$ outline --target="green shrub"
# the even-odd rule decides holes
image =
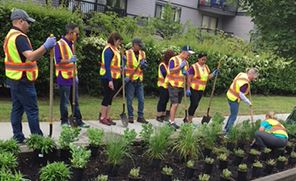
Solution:
[[[58,140],[58,142],[60,146],[62,149],[66,149],[69,148],[70,143],[71,143],[77,140],[78,136],[79,136],[80,130],[79,128],[73,128],[65,126],[63,126],[62,129],[60,136]]]
[[[104,131],[102,129],[96,128],[88,128],[87,131],[87,135],[89,140],[89,144],[93,146],[97,146],[101,145],[103,136],[104,136]]]
[[[238,166],[238,170],[242,172],[247,172],[248,168],[246,164],[241,164]]]
[[[163,173],[165,175],[171,175],[169,176],[173,175],[173,169],[170,167],[167,166],[167,164],[164,168],[163,166],[161,173]]]
[[[149,124],[142,124],[142,128],[139,135],[140,135],[140,136],[146,144],[147,143],[148,143],[151,136],[153,132],[153,127],[151,123],[147,123]]]
[[[13,155],[18,155],[18,154],[20,151],[19,145],[18,145],[16,140],[12,139],[8,139],[10,140],[0,140],[0,152],[9,152],[15,154]]]
[[[19,172],[13,172],[9,170],[3,169],[1,169],[0,172],[0,180],[3,181],[29,181],[29,180],[24,178],[22,174]]]
[[[209,181],[210,179],[210,175],[206,174],[201,174],[198,176],[198,180],[201,181]]]
[[[108,175],[99,175],[96,180],[97,181],[108,181]]]
[[[72,167],[77,168],[85,168],[86,165],[90,157],[90,151],[83,147],[74,145],[75,144],[70,144],[70,149],[72,157],[71,158],[71,163]]]
[[[140,167],[136,167],[138,168],[132,168],[130,171],[129,176],[133,178],[139,178],[140,174]]]
[[[6,152],[1,152],[0,155],[0,169],[12,170],[16,169],[17,165],[18,165],[16,156],[12,153]]]
[[[53,151],[56,146],[54,140],[52,138],[48,137],[44,137],[40,135],[34,134],[32,134],[26,141],[26,143],[30,149],[36,150],[40,150],[42,152],[40,153],[46,154],[52,151]]]
[[[70,170],[67,165],[66,165],[62,162],[53,162],[55,163],[47,164],[45,167],[41,168],[40,173],[40,181],[50,181],[65,180],[69,180],[70,178]]]

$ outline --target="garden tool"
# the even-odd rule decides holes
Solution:
[[[52,137],[53,129],[53,81],[54,67],[53,69],[54,63],[54,49],[53,47],[50,51],[50,86],[49,95],[50,93],[49,98],[49,137]],[[55,35],[51,34],[50,37],[52,37]]]
[[[69,120],[70,126],[72,127],[76,127],[78,126],[76,121],[75,112],[76,99],[75,95],[76,91],[75,88],[76,90],[76,62],[73,62],[74,66],[73,67],[73,76],[72,80],[73,78],[72,89],[72,115],[70,115]],[[75,55],[75,51],[73,47],[73,55]]]
[[[213,85],[211,93],[209,102],[206,115],[204,116],[203,117],[201,122],[202,124],[205,123],[209,123],[209,122],[211,119],[210,113],[210,109],[212,101],[214,94],[216,84],[217,78],[219,76],[215,76]],[[217,70],[219,70],[221,65],[221,60],[220,60],[217,67]]]
[[[124,71],[125,64],[123,58],[124,53],[124,49],[122,47],[121,51],[122,57],[121,55],[122,67],[123,67],[121,73],[122,71],[122,88],[123,92],[122,90],[123,96],[123,110],[121,114],[120,115],[121,120],[124,127],[127,127],[128,125],[128,120],[127,116],[125,112],[126,105],[125,104],[125,69]]]
[[[188,122],[188,109],[187,102],[186,87],[187,77],[188,76],[184,75],[184,87],[183,85],[184,91],[184,100],[185,110],[184,114],[185,112],[185,118],[184,116],[183,122],[186,123]]]
[[[251,121],[253,126],[254,126],[253,112],[253,108],[251,104],[249,107]],[[251,90],[250,88],[249,95],[249,99],[252,104],[252,102]]]

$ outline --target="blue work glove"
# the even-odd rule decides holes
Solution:
[[[70,63],[75,63],[77,60],[76,55],[73,55],[69,60]]]
[[[48,37],[46,41],[45,41],[43,45],[47,50],[53,48],[56,44],[56,37]]]
[[[123,64],[126,65],[126,63],[127,59],[125,55],[122,56]]]
[[[148,64],[146,60],[144,59],[143,60],[142,59],[140,63],[140,67],[143,71],[144,70],[148,68]]]
[[[129,77],[125,77],[124,81],[126,82],[124,83],[128,83],[130,80],[130,78]]]
[[[187,63],[186,60],[183,60],[179,66],[181,69],[185,66],[186,66]]]
[[[186,96],[189,97],[191,96],[191,92],[188,88],[188,90],[186,90]]]
[[[184,69],[182,69],[182,73],[185,77],[187,75],[187,71]]]
[[[219,69],[214,69],[212,73],[215,78],[220,72]]]

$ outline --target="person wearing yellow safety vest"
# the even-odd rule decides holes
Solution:
[[[120,84],[121,72],[122,59],[119,49],[121,43],[123,39],[120,34],[116,32],[112,32],[109,37],[108,39],[108,43],[103,50],[101,58],[102,59],[101,63],[100,72],[101,79],[103,91],[103,99],[101,105],[101,109],[99,117],[99,121],[103,124],[110,126],[111,125],[115,125],[116,123],[112,121],[112,120],[109,115],[109,113],[111,109],[112,100],[114,95]]]
[[[56,42],[56,37],[48,37],[44,44],[34,51],[27,35],[31,23],[35,22],[35,19],[31,18],[24,10],[18,9],[14,9],[11,14],[10,18],[13,26],[8,33],[5,38],[3,46],[5,55],[5,73],[7,78],[7,82],[10,87],[11,98],[12,100],[11,123],[13,131],[13,137],[17,142],[22,143],[25,138],[22,129],[22,116],[24,112],[26,112],[31,134],[36,134],[43,135],[39,125],[39,113],[37,101],[37,95],[34,83],[38,76],[37,60],[41,58],[46,52],[48,50],[55,46]]]
[[[72,100],[73,78],[76,80],[75,87],[75,115],[74,115],[76,123],[79,127],[86,128],[90,126],[86,124],[82,121],[82,116],[79,108],[78,99],[78,80],[76,64],[77,59],[74,51],[75,51],[74,45],[77,40],[79,36],[79,25],[70,23],[65,26],[66,35],[61,38],[57,43],[55,47],[55,67],[56,81],[59,87],[60,99],[60,105],[61,125],[69,125],[68,118],[68,111],[69,99],[72,104]],[[75,72],[73,71],[75,67]]]
[[[190,97],[190,105],[188,111],[188,122],[190,122],[191,123],[195,112],[198,106],[203,94],[207,84],[207,81],[218,75],[219,71],[220,70],[216,69],[210,74],[210,70],[208,66],[206,64],[207,58],[207,54],[201,53],[198,56],[198,60],[195,64],[191,65],[188,71],[187,88],[186,92],[186,96]]]
[[[274,118],[274,112],[270,112],[266,114],[266,118],[265,120],[261,122],[259,130],[255,132],[255,146],[259,146],[260,150],[264,150],[264,148],[268,147],[273,149],[278,148],[282,148],[286,146],[288,141],[288,135],[285,127],[278,121]]]
[[[162,122],[169,119],[169,111],[170,110],[166,111],[166,107],[169,100],[168,84],[169,83],[165,81],[165,79],[168,73],[168,63],[169,61],[175,54],[173,50],[167,50],[164,55],[163,60],[159,65],[158,68],[158,80],[157,85],[159,88],[159,100],[157,106],[157,115],[156,120],[160,122]]]
[[[228,90],[226,95],[227,95],[228,102],[230,109],[230,115],[225,126],[225,132],[228,132],[232,127],[237,117],[239,106],[239,104],[241,100],[245,102],[248,106],[252,106],[252,104],[248,98],[245,96],[249,94],[250,90],[250,82],[254,80],[258,77],[258,70],[255,68],[251,68],[245,73],[242,72],[237,75],[234,79]]]
[[[132,102],[135,95],[136,96],[138,100],[138,115],[137,122],[144,123],[148,123],[144,118],[144,98],[143,77],[143,70],[147,68],[148,64],[147,64],[145,52],[141,49],[144,48],[144,44],[140,38],[134,38],[132,42],[132,48],[126,51],[126,68],[125,66],[126,72],[125,78],[126,86],[126,96],[128,113],[128,117],[129,123],[134,123],[134,118]]]
[[[189,59],[190,55],[196,53],[194,52],[193,52],[190,46],[186,45],[182,48],[182,49],[181,53],[179,55],[172,57],[169,61],[168,75],[166,76],[166,80],[168,84],[169,95],[171,103],[170,116],[170,121],[169,119],[170,124],[174,129],[178,129],[179,127],[175,122],[175,114],[177,110],[178,105],[181,103],[184,92],[184,85],[185,87],[187,81],[185,76],[187,75],[187,71],[189,66],[187,60]]]

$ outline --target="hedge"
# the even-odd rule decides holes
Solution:
[[[151,26],[150,21],[135,19],[129,17],[119,18],[114,14],[92,13],[83,18],[77,13],[73,13],[63,8],[42,7],[35,4],[4,3],[6,4],[0,4],[0,20],[2,32],[8,32],[11,25],[9,19],[11,7],[18,7],[26,10],[32,16],[38,21],[31,28],[29,36],[35,49],[41,45],[47,36],[52,32],[59,36],[63,34],[65,24],[71,21],[79,23],[81,28],[85,28],[87,36],[83,36],[78,43],[77,52],[79,60],[78,62],[79,80],[80,88],[82,93],[93,95],[100,95],[99,66],[98,62],[101,60],[101,53],[109,33],[116,30],[122,34],[127,48],[130,47],[130,43],[133,37],[137,36],[143,39],[149,65],[149,69],[144,72],[144,83],[146,94],[153,94],[157,92],[157,68],[164,51],[169,48],[178,52],[184,44],[189,44],[198,53],[202,52],[208,54],[208,64],[211,70],[216,67],[219,60],[222,60],[221,74],[219,76],[216,94],[224,94],[238,72],[244,71],[249,67],[257,67],[260,72],[260,77],[257,81],[253,83],[252,89],[253,93],[266,95],[271,94],[283,95],[294,94],[296,91],[294,73],[296,69],[293,62],[276,56],[270,52],[262,52],[254,53],[251,49],[249,45],[238,38],[231,38],[224,36],[224,34],[213,35],[201,32],[193,26],[187,25],[186,32],[177,35],[168,40],[160,38],[154,35],[156,27]],[[40,76],[36,84],[38,92],[47,95],[49,75],[48,68],[48,55],[45,55],[38,63],[40,70]],[[1,60],[0,65],[0,78],[4,78],[3,51],[0,51]],[[189,62],[192,64],[196,61],[197,54],[190,58]],[[2,44],[6,33],[1,33],[0,38],[0,44]],[[212,81],[210,81],[206,93],[210,92]],[[136,26],[141,22],[142,26]]]

